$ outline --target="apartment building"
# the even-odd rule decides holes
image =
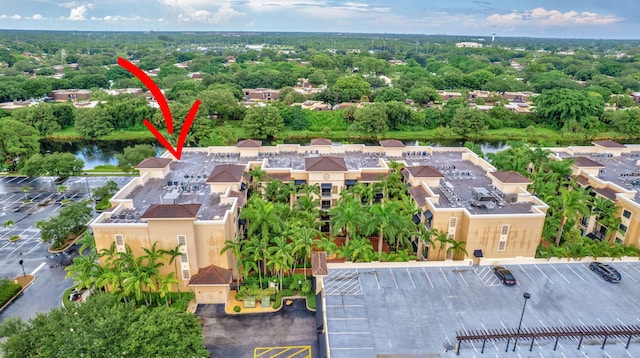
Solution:
[[[317,184],[320,188],[321,209],[327,210],[336,205],[342,191],[357,183],[376,183],[390,172],[389,162],[393,160],[404,165],[403,174],[412,198],[420,212],[414,219],[430,228],[437,228],[447,233],[450,239],[465,243],[469,255],[459,254],[457,258],[434,249],[429,250],[430,260],[461,259],[473,256],[492,258],[525,256],[532,258],[539,243],[547,206],[526,191],[527,179],[514,172],[498,172],[488,163],[466,148],[452,148],[425,146],[407,146],[399,140],[385,140],[376,145],[332,143],[329,139],[317,138],[308,145],[288,144],[265,146],[258,140],[241,140],[236,146],[185,148],[179,161],[168,154],[160,158],[147,158],[136,167],[141,173],[112,198],[113,210],[102,214],[91,223],[98,251],[115,243],[117,251],[124,251],[127,244],[135,255],[140,255],[156,241],[158,249],[170,250],[178,247],[182,254],[173,265],[166,265],[160,268],[162,275],[175,271],[182,291],[191,290],[199,303],[225,303],[228,296],[236,258],[229,252],[220,254],[226,240],[235,240],[245,224],[239,217],[246,201],[251,179],[247,173],[254,167],[266,171],[268,180],[275,178],[294,184]],[[327,232],[329,219],[326,214],[322,218]]]
[[[596,239],[610,239],[626,245],[640,246],[640,195],[638,191],[640,187],[640,145],[632,144],[622,144],[609,140],[593,141],[591,146],[573,146],[562,148],[547,148],[553,151],[555,160],[573,160],[572,171],[580,186],[588,190],[591,195],[613,201],[617,208],[617,216],[621,219],[619,225],[612,238],[606,238],[607,227],[598,221],[596,215],[582,218],[579,224],[583,235]]]

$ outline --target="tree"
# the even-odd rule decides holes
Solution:
[[[584,215],[588,215],[590,210],[588,205],[590,197],[585,191],[584,189],[578,187],[572,190],[562,187],[559,190],[559,210],[561,217],[561,219],[555,241],[556,246],[560,245],[561,240],[565,223],[569,219],[574,219],[579,214]]]
[[[429,87],[419,87],[411,90],[409,94],[409,98],[413,99],[417,103],[424,106],[436,101],[440,101],[441,97],[439,93],[433,88]]]
[[[44,155],[36,154],[29,158],[20,171],[27,176],[46,176],[67,177],[81,174],[84,162],[71,153],[56,153],[58,152]]]
[[[129,170],[141,162],[146,158],[155,157],[156,155],[156,150],[153,146],[146,144],[138,144],[134,146],[125,147],[122,154],[119,153],[115,155],[118,162],[118,167],[124,170]]]
[[[536,116],[544,123],[551,125],[559,129],[572,132],[584,127],[584,123],[591,117],[598,118],[602,116],[604,108],[604,101],[602,97],[598,95],[591,95],[590,93],[576,90],[566,89],[548,90],[533,99],[536,106]]]
[[[9,332],[7,341],[2,345],[6,357],[27,357],[44,356],[51,357],[74,356],[122,356],[124,351],[128,355],[139,357],[175,356],[208,357],[209,353],[205,348],[201,325],[195,315],[177,312],[171,308],[162,306],[154,308],[138,308],[132,303],[122,303],[114,294],[98,293],[82,304],[66,308],[58,308],[46,313],[41,313],[27,323],[15,318],[2,324],[1,330]],[[105,332],[118,332],[118,334],[105,334]]]
[[[361,202],[353,198],[340,199],[337,206],[329,210],[330,218],[330,224],[334,235],[340,231],[344,231],[345,237],[345,245],[349,245],[350,233],[356,233],[358,228],[366,223],[366,217]]]
[[[365,81],[364,77],[357,75],[350,76],[346,76],[338,78],[335,83],[331,88],[332,90],[337,92],[341,101],[345,102],[349,102],[355,100],[359,100],[363,97],[369,95],[371,91],[371,87],[369,83]]]
[[[201,105],[200,110],[207,118],[214,119],[221,123],[228,120],[238,120],[242,119],[246,109],[241,105],[239,101],[230,90],[224,89],[210,89],[200,92],[198,97],[201,101]]]
[[[384,105],[368,105],[364,107],[357,109],[354,116],[354,123],[349,127],[348,131],[376,136],[382,135],[388,131],[386,110]]]
[[[255,139],[272,139],[284,129],[284,122],[277,108],[273,106],[268,105],[263,107],[255,106],[248,109],[242,124],[248,137]]]
[[[244,264],[242,248],[243,244],[243,237],[239,237],[234,240],[225,240],[224,245],[220,253],[220,256],[228,251],[231,251],[234,260],[236,264],[236,268],[237,272],[238,282],[243,282],[243,276]]]
[[[370,207],[369,212],[371,216],[368,224],[370,227],[370,232],[374,232],[377,231],[378,235],[378,259],[382,260],[382,252],[385,230],[398,218],[397,209],[397,202],[392,201],[383,206],[382,204],[378,203]]]
[[[471,133],[477,134],[482,132],[488,128],[486,114],[476,109],[467,107],[462,107],[457,109],[450,123],[451,130],[464,137],[466,137]]]
[[[79,109],[76,114],[75,125],[76,130],[85,138],[95,138],[110,134],[114,129],[112,124],[113,118],[104,107],[99,106],[92,109]]]
[[[450,246],[447,248],[446,252],[447,254],[451,253],[454,259],[461,253],[463,253],[468,256],[468,253],[465,248],[466,243],[465,241],[461,241],[459,242],[455,240],[451,240],[450,242]]]
[[[38,132],[32,127],[10,118],[3,118],[0,122],[0,169],[4,169],[14,170],[25,164],[27,158],[34,154],[39,152],[40,148],[40,144],[38,140]]]

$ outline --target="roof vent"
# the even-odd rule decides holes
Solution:
[[[220,216],[219,215],[215,215],[213,219],[215,220],[219,220],[220,218]]]

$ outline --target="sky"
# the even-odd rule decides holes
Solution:
[[[104,31],[248,31],[279,32],[315,32],[435,34],[481,36],[518,36],[564,38],[640,39],[640,0],[539,0],[519,1],[497,0],[369,0],[126,0],[61,1],[57,0],[3,0],[0,9],[0,29]]]

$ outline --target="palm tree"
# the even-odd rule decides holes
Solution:
[[[433,239],[431,238],[434,234],[434,230],[428,230],[425,226],[418,224],[418,227],[416,237],[418,241],[417,246],[417,255],[418,260],[424,260],[423,250],[424,252],[423,246],[429,247],[429,249],[435,246]],[[428,253],[427,256],[428,258]]]
[[[352,240],[349,244],[344,247],[343,255],[346,257],[350,257],[351,261],[356,262],[368,261],[371,256],[374,252],[370,241],[365,239],[358,238]]]
[[[540,145],[536,145],[534,149],[531,152],[531,162],[533,166],[533,172],[536,173],[542,172],[543,165],[549,161],[549,156],[553,153],[547,149],[543,149]]]
[[[252,236],[243,246],[242,251],[243,255],[249,258],[249,263],[253,262],[257,271],[259,275],[260,287],[262,290],[262,271],[265,270],[265,276],[266,274],[266,256],[268,255],[267,250],[268,245],[266,240],[262,240],[257,236]],[[262,267],[260,264],[262,261]]]
[[[225,240],[224,244],[225,244],[220,253],[221,255],[230,250],[232,252],[236,265],[236,269],[237,273],[238,281],[239,282],[243,281],[242,277],[243,267],[242,250],[243,238],[239,237],[234,240]]]
[[[559,190],[559,198],[561,219],[555,242],[556,246],[559,246],[561,239],[565,223],[566,223],[567,219],[573,219],[577,214],[588,215],[590,210],[588,204],[590,197],[585,190],[579,187],[569,191],[567,188],[561,187]]]
[[[336,207],[330,209],[329,213],[331,217],[330,222],[333,235],[337,234],[340,230],[344,230],[345,236],[345,245],[349,245],[350,233],[355,233],[358,227],[360,227],[365,224],[366,218],[364,210],[361,203],[358,200],[352,199],[341,199]]]
[[[283,208],[281,205],[277,205],[271,202],[267,202],[258,197],[254,196],[249,199],[247,207],[241,212],[240,217],[248,221],[248,236],[253,236],[259,234],[266,240],[272,235],[279,235],[284,227],[282,217]]]
[[[178,260],[176,259],[182,256],[181,245],[178,244],[174,249],[168,250],[161,250],[162,255],[168,255],[169,257],[168,262],[170,266],[173,263],[175,263],[175,271],[176,279],[177,281],[177,277],[181,277],[181,273],[177,266]],[[179,280],[176,284],[177,291],[180,295],[180,283]]]
[[[294,261],[292,254],[292,245],[288,243],[284,237],[278,236],[273,239],[274,246],[268,248],[269,255],[268,260],[269,265],[273,266],[274,271],[278,273],[280,280],[280,287],[282,290],[282,283],[285,269],[290,270],[291,265]]]
[[[11,233],[13,232],[13,228],[15,227],[15,222],[12,220],[8,220],[4,222],[3,225],[4,228],[8,228],[10,230],[9,233],[9,238],[13,238],[12,237]]]
[[[139,260],[147,260],[143,268],[148,275],[148,280],[154,283],[152,287],[158,287],[159,268],[165,265],[163,263],[158,260],[164,256],[163,250],[157,250],[157,241],[152,244],[151,249],[143,248],[145,255],[141,256]]]
[[[459,242],[455,240],[451,240],[450,243],[449,241],[450,245],[447,249],[446,252],[447,254],[452,253],[453,258],[455,261],[455,258],[461,253],[465,253],[463,254],[468,255],[468,252],[467,252],[465,247],[466,243],[465,241],[461,241]]]
[[[158,282],[158,291],[160,298],[165,298],[165,303],[168,307],[168,299],[166,298],[171,290],[171,286],[174,284],[178,285],[179,283],[178,279],[175,277],[174,272],[170,272],[167,276],[159,276],[157,280]]]
[[[544,174],[543,172],[542,177],[546,182],[561,183],[566,183],[567,179],[572,173],[572,169],[571,167],[575,161],[570,159],[564,159],[559,161],[557,160],[550,160],[543,165]]]
[[[353,190],[356,195],[361,201],[364,204],[372,205],[373,199],[375,195],[375,189],[373,185],[369,185],[359,182],[353,187]]]
[[[384,206],[380,203],[371,206],[369,212],[371,216],[369,223],[371,232],[375,232],[376,229],[378,233],[378,255],[380,261],[382,258],[382,254],[383,242],[385,231],[393,222],[398,220],[399,216],[397,212],[398,206],[398,202],[392,201]]]
[[[318,239],[314,240],[313,244],[318,250],[322,251],[326,251],[329,256],[333,255],[334,254],[339,251],[339,249],[335,242],[330,238],[326,236],[322,236]]]
[[[314,239],[320,236],[322,234],[319,230],[302,225],[297,228],[293,232],[291,237],[293,246],[292,254],[297,255],[298,252],[301,252],[303,257],[303,263],[304,275],[307,276],[306,271],[307,260],[311,257],[312,248],[314,243]]]
[[[58,193],[63,195],[63,199],[66,199],[66,195],[64,195],[67,191],[68,190],[67,186],[63,185],[58,185],[57,187],[57,191]]]
[[[98,258],[97,254],[95,252],[91,252],[87,255],[80,255],[74,258],[72,265],[66,267],[65,270],[68,271],[66,277],[72,279],[79,289],[90,288],[96,283],[100,276],[102,267],[96,262]]]
[[[251,177],[252,182],[251,184],[253,193],[254,192],[258,189],[260,182],[264,180],[267,176],[267,172],[263,170],[259,167],[255,167],[248,172]]]
[[[436,257],[436,260],[439,260],[440,251],[444,248],[449,244],[451,240],[449,239],[448,234],[447,232],[442,231],[435,229],[437,230],[433,230],[433,236],[435,236],[435,240],[438,244],[438,249]]]
[[[267,183],[266,187],[264,189],[264,195],[266,199],[274,203],[287,203],[290,201],[290,197],[293,191],[293,187],[291,185],[283,183],[281,180],[276,179]]]

